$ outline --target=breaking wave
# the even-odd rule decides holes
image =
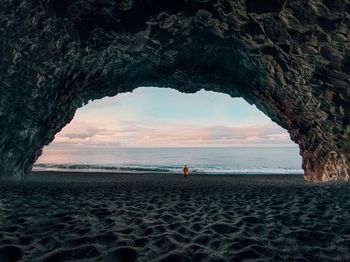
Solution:
[[[50,171],[73,172],[96,172],[127,173],[181,173],[182,166],[167,166],[145,165],[100,165],[78,164],[61,164],[42,163],[38,164],[34,164],[33,171]],[[194,167],[190,167],[191,173],[212,174],[302,174],[302,169],[284,168],[248,168],[236,169],[214,166],[196,166]]]

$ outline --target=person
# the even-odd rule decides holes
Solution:
[[[185,165],[182,170],[183,170],[183,175],[185,178],[188,177],[189,173],[189,167],[188,169],[187,165]]]

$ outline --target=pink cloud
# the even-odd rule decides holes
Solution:
[[[268,125],[254,125],[238,126],[234,127],[230,126],[207,126],[185,125],[177,123],[145,122],[120,121],[115,123],[115,126],[103,127],[95,127],[93,124],[84,122],[73,122],[69,125],[60,133],[56,137],[53,146],[62,143],[68,146],[75,146],[81,144],[99,145],[104,146],[109,144],[121,146],[192,146],[246,146],[258,144],[264,144],[268,145],[281,144],[292,145],[288,134],[285,130],[274,124]]]

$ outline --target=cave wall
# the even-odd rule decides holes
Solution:
[[[174,88],[182,92],[192,93],[202,89],[225,93],[233,97],[242,97],[256,106],[290,133],[291,139],[299,145],[302,158],[305,179],[315,181],[348,180],[350,173],[350,6],[349,0],[267,0],[263,1],[247,0],[120,0],[2,0],[0,7],[0,174],[21,177],[30,172],[32,165],[40,155],[42,148],[53,140],[56,133],[72,120],[76,110],[91,100],[130,91],[139,86],[161,86]]]

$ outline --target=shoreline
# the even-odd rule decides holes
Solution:
[[[265,183],[271,180],[271,184],[277,181],[285,181],[289,184],[289,181],[298,181],[302,183],[311,183],[306,181],[305,181],[302,174],[219,174],[197,173],[190,173],[186,179],[184,178],[182,173],[168,172],[104,172],[64,171],[33,171],[20,181],[26,182],[61,183],[89,183],[93,182],[97,184],[114,184],[121,180],[130,183],[144,184],[154,183],[154,181],[161,181],[167,183],[174,181],[174,182],[185,181],[196,184],[206,180],[206,183],[225,183],[226,180],[230,184],[236,180],[245,182],[253,180],[255,184],[259,184],[259,182]]]
[[[73,174],[87,174],[100,175],[98,174],[107,175],[105,174],[114,175],[149,175],[147,174],[154,175],[175,175],[182,176],[182,172],[164,172],[158,171],[160,172],[150,171],[99,171],[93,170],[89,171],[81,170],[34,170],[28,175],[35,174],[47,174],[52,173]],[[215,176],[219,177],[224,176],[303,176],[303,173],[260,173],[256,172],[246,173],[219,173],[221,172],[216,173],[194,172],[190,172],[190,176]]]

